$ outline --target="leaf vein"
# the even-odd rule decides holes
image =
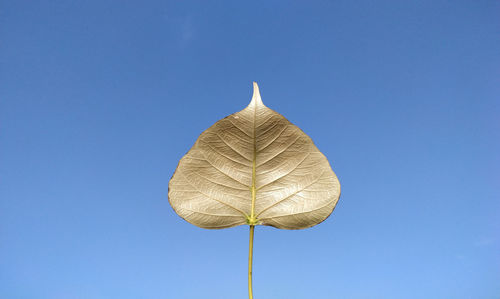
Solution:
[[[202,151],[200,151],[205,158],[204,161],[205,161],[213,168],[227,177],[240,184],[246,187],[251,187],[243,183],[232,177],[218,168],[206,158]]]
[[[238,151],[232,146],[223,139],[220,135],[221,134],[216,133],[217,137],[225,144],[240,156],[246,160],[250,162],[252,162],[251,160],[246,157]],[[246,164],[239,162],[238,163],[248,166],[251,166]]]
[[[212,151],[221,156],[222,156],[231,161],[248,167],[250,165],[245,164],[234,159],[220,152],[215,148],[207,142],[202,139],[198,140],[203,143],[209,147]]]
[[[192,210],[184,207],[181,207],[179,208],[193,213],[197,213],[199,214],[211,216],[218,217],[239,217],[242,215],[237,215],[219,214],[215,214],[207,213],[199,211]]]
[[[235,210],[239,212],[246,217],[246,213],[243,211],[233,206],[232,205],[218,199],[212,197],[203,192],[197,188],[194,184],[189,181],[186,175],[185,176],[182,172],[180,173],[188,183],[189,184],[201,194],[206,196],[210,199],[218,202]]]
[[[295,167],[285,174],[281,175],[280,177],[276,178],[270,182],[267,183],[259,187],[258,190],[259,190],[265,187],[288,175],[294,171],[294,170],[298,169],[298,165],[299,166],[310,156],[311,152],[308,152],[304,157]]]
[[[288,149],[299,140],[302,136],[299,135],[293,142],[289,144],[282,150],[270,158],[269,158],[265,161],[258,165],[257,167],[259,167],[263,165],[272,160],[284,152]]]
[[[277,140],[282,134],[289,126],[290,125],[286,124],[280,133],[274,138],[272,138],[274,139],[263,147],[264,148],[259,149],[258,153],[259,152],[261,152]]]
[[[302,214],[309,213],[319,210],[323,209],[333,203],[330,200],[328,203],[317,208],[312,209],[312,210],[300,212],[288,214],[275,216],[267,217],[261,219],[259,220],[271,219],[275,220],[275,218],[279,218],[296,215]]]
[[[254,138],[251,136],[240,128],[228,118],[226,118],[233,126],[243,133],[250,138]]]
[[[278,201],[265,208],[257,214],[257,217],[266,211],[275,206],[292,197],[296,194],[302,191],[312,185],[318,182],[322,177],[325,172],[325,170],[324,169],[320,175],[320,176],[311,183],[307,185],[293,193]]]

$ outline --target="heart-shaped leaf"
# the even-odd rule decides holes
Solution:
[[[284,229],[303,229],[320,223],[330,215],[339,199],[340,185],[326,158],[317,148],[307,135],[281,115],[265,106],[262,102],[257,84],[254,82],[254,92],[251,102],[246,108],[219,121],[201,134],[195,144],[181,160],[169,184],[169,200],[176,213],[189,222],[202,228],[217,229],[245,224],[254,225],[267,225]]]

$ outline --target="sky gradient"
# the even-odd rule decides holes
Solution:
[[[342,194],[334,213],[323,223],[307,230],[289,231],[257,226],[254,247],[254,299],[406,299],[500,299],[500,22],[498,1],[129,1],[4,1],[0,6],[0,299],[181,299],[202,298],[225,299],[247,298],[248,226],[219,230],[204,230],[187,223],[175,214],[167,200],[168,183],[180,158],[187,152],[201,132],[218,120],[243,108],[250,102],[253,80],[258,82],[264,103],[301,128],[328,158],[342,185]]]

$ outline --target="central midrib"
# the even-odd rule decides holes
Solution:
[[[256,145],[256,119],[257,101],[255,101],[254,105],[253,126],[253,149],[252,170],[252,176],[251,197],[252,195],[251,204],[251,210],[249,222],[250,225],[255,225],[257,221],[255,217],[255,209],[256,191],[257,193],[256,184],[256,158],[257,154]]]

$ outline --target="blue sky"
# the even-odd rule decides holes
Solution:
[[[218,120],[245,107],[250,102],[252,81],[258,81],[264,103],[304,130],[329,159],[342,184],[342,196],[332,216],[318,226],[297,232],[264,227],[256,227],[254,254],[254,294],[256,299],[473,298],[499,299],[500,289],[500,37],[500,2],[494,1],[113,1],[2,1],[0,20],[0,299],[135,299],[246,298],[248,226],[221,230],[204,230],[187,223],[175,214],[167,202],[168,182],[178,162],[201,132]]]

